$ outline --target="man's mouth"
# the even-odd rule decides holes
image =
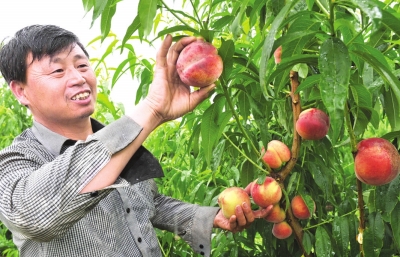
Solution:
[[[89,92],[82,92],[84,93],[80,93],[76,95],[71,98],[73,100],[84,100],[88,98],[90,94]]]

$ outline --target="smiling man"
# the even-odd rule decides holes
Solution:
[[[0,70],[17,99],[31,111],[34,119],[33,126],[17,137],[11,145],[0,152],[0,188],[2,195],[0,202],[0,219],[10,229],[21,256],[69,256],[97,256],[161,256],[154,227],[169,230],[179,235],[190,244],[195,251],[206,256],[210,256],[210,244],[212,227],[220,228],[235,232],[243,230],[253,222],[255,217],[265,217],[271,208],[254,211],[247,205],[237,205],[236,212],[228,221],[217,208],[194,205],[159,194],[154,179],[163,175],[160,164],[141,144],[155,128],[164,122],[175,119],[192,110],[206,98],[215,85],[211,85],[194,92],[180,80],[176,72],[175,64],[181,50],[187,45],[199,39],[187,36],[172,45],[172,36],[167,36],[157,54],[154,78],[147,97],[136,106],[133,111],[106,127],[90,117],[95,109],[97,90],[96,77],[90,65],[87,51],[74,34],[57,26],[47,25],[33,25],[22,29],[6,44],[0,49]]]

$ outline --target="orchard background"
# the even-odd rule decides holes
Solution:
[[[256,179],[268,175],[276,179],[284,190],[281,205],[287,210],[287,220],[294,230],[292,236],[281,241],[271,234],[273,224],[261,219],[245,231],[233,234],[216,229],[212,237],[212,256],[319,256],[384,256],[400,256],[400,177],[383,186],[372,186],[361,183],[354,174],[354,157],[357,143],[363,139],[374,137],[386,138],[399,150],[400,130],[400,50],[400,4],[396,1],[356,0],[294,0],[290,1],[274,0],[175,0],[139,0],[137,13],[125,18],[133,20],[122,39],[112,33],[112,21],[118,7],[118,0],[83,0],[83,7],[94,20],[100,20],[101,35],[90,43],[107,45],[102,57],[92,59],[99,81],[98,108],[94,116],[107,124],[124,114],[124,107],[109,98],[114,86],[123,74],[128,74],[134,81],[138,81],[135,103],[145,97],[152,80],[155,60],[142,57],[135,49],[135,44],[144,43],[151,46],[170,33],[176,40],[187,35],[201,36],[216,47],[224,63],[224,70],[211,97],[181,119],[164,124],[152,134],[145,144],[161,162],[166,176],[158,181],[160,192],[182,200],[203,205],[217,206],[217,197],[225,188],[236,186],[243,188]],[[12,138],[32,123],[29,113],[16,102],[3,80],[0,94],[1,148],[11,143]],[[309,108],[319,108],[330,116],[330,128],[327,136],[319,140],[302,140],[294,128],[300,112]],[[291,148],[292,157],[281,170],[273,170],[262,161],[260,151],[272,140],[282,141]],[[196,256],[185,242],[169,232],[157,231],[160,245],[165,256]],[[308,220],[297,220],[292,214],[288,203],[297,194],[316,202],[316,212]],[[18,256],[7,229],[2,227],[0,231],[0,248],[5,256]],[[115,67],[107,66],[107,59],[115,52],[121,53],[126,57]],[[277,65],[272,55],[278,46],[282,46],[282,61]]]

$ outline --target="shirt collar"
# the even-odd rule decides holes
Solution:
[[[56,156],[60,155],[62,147],[66,142],[66,141],[70,141],[72,140],[52,131],[40,123],[34,120],[33,122],[32,131],[35,136],[43,146],[47,149],[55,156]],[[105,126],[98,121],[92,118],[91,119],[91,123],[93,132],[96,132],[104,127]]]

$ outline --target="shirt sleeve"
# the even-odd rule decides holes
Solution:
[[[111,186],[97,192],[81,194],[79,193],[109,161],[112,155],[124,148],[135,139],[141,131],[141,127],[128,117],[124,116],[96,133],[88,137],[86,141],[79,141],[55,158],[32,136],[19,137],[12,145],[0,152],[0,188],[2,192],[0,199],[0,210],[2,221],[11,231],[15,231],[29,238],[39,241],[49,241],[63,233],[95,207],[98,202],[105,197],[113,188],[128,185],[126,181],[119,179]]]
[[[211,207],[201,206],[194,204],[186,203],[173,198],[162,195],[163,194],[156,193],[155,200],[156,214],[152,222],[155,227],[175,233],[187,242],[194,251],[204,256],[210,256],[211,250],[211,236],[214,219],[219,209],[218,207]],[[154,185],[156,187],[155,182]]]

